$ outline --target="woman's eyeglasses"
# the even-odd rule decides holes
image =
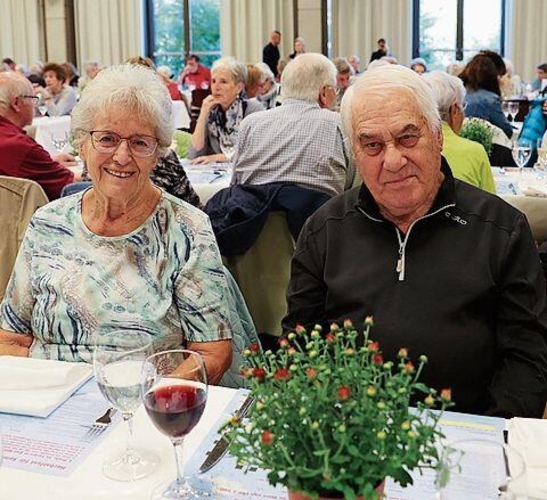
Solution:
[[[117,133],[106,131],[90,131],[91,141],[94,149],[101,153],[106,153],[110,154],[115,152],[123,140],[127,140],[129,149],[134,156],[139,157],[147,157],[152,155],[156,151],[158,144],[158,140],[154,137],[146,135],[134,135],[130,137],[122,137]]]

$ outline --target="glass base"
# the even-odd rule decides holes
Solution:
[[[175,480],[171,482],[163,483],[156,487],[152,495],[151,500],[196,500],[213,498],[213,492],[212,483],[193,478],[184,478],[181,480]]]
[[[155,471],[160,463],[160,457],[151,451],[143,449],[132,449],[128,451],[124,450],[107,458],[103,464],[103,472],[105,476],[116,481],[131,482],[146,477]]]

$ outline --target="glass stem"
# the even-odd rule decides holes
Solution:
[[[174,450],[175,454],[177,471],[177,482],[182,483],[185,481],[184,476],[184,438],[173,441]]]
[[[126,442],[125,453],[125,460],[129,462],[133,462],[134,458],[132,442],[133,442],[133,413],[123,412],[122,415],[123,419],[127,424],[128,430],[128,434]]]

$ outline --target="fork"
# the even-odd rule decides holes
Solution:
[[[97,436],[101,434],[105,431],[112,421],[111,417],[118,411],[114,408],[110,407],[107,411],[94,422],[90,427],[86,435],[89,436]]]

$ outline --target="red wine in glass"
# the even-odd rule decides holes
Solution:
[[[186,436],[195,426],[199,421],[205,409],[206,397],[206,392],[203,388],[185,384],[183,385],[173,385],[156,388],[147,393],[144,398],[144,404],[147,412],[152,421],[159,431],[173,438],[180,438]]]

